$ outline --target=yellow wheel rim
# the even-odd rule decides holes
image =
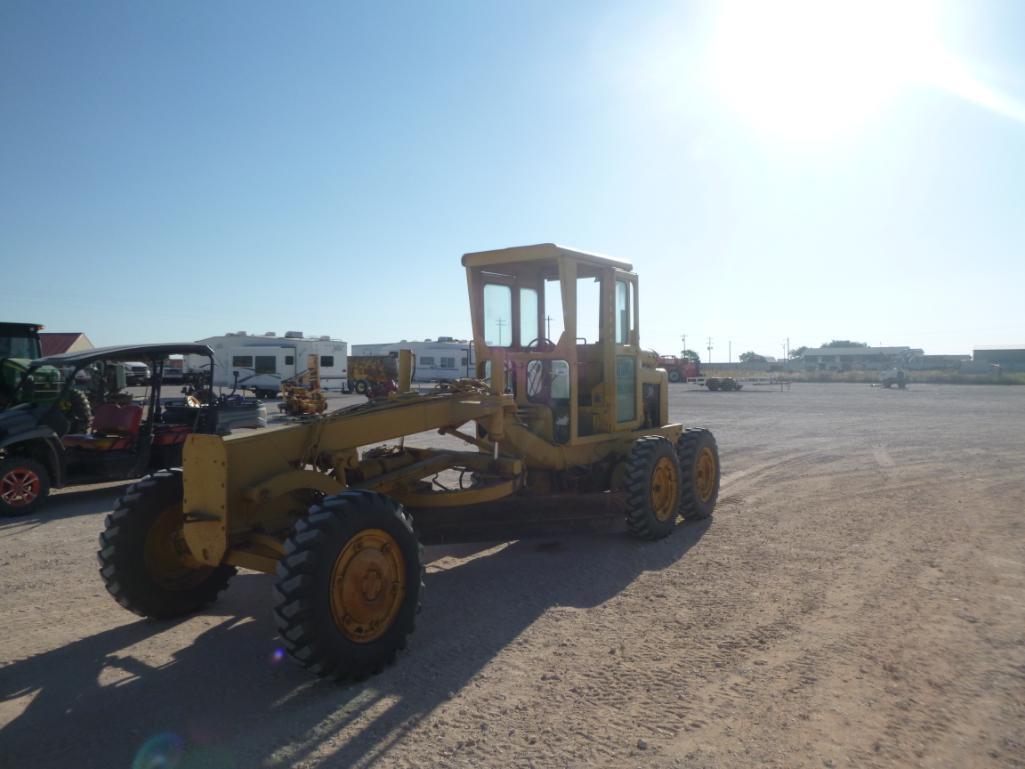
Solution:
[[[656,464],[651,479],[651,498],[652,508],[657,519],[663,522],[676,515],[678,498],[678,475],[676,466],[669,457],[661,457]]]
[[[161,587],[172,590],[184,590],[194,587],[203,581],[209,575],[211,568],[203,565],[193,558],[184,539],[182,527],[184,518],[181,506],[176,504],[162,510],[147,533],[144,546],[144,561],[148,574]]]
[[[397,616],[405,595],[406,572],[404,559],[395,539],[384,530],[368,529],[360,532],[349,540],[337,558],[331,574],[331,611],[339,631],[348,639],[357,643],[365,643],[375,640],[388,630]]]
[[[702,448],[697,457],[695,484],[697,494],[701,502],[707,502],[715,491],[718,472],[716,455],[709,446]]]

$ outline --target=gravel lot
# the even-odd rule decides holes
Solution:
[[[96,537],[123,484],[64,490],[37,516],[0,522],[0,768],[115,769],[343,767],[1025,767],[1025,388],[912,385],[906,392],[859,385],[801,385],[716,394],[674,385],[670,401],[674,420],[711,427],[719,441],[724,473],[719,509],[711,523],[685,525],[661,543],[638,543],[624,532],[428,550],[425,604],[410,649],[384,674],[349,688],[315,680],[279,655],[269,598],[272,577],[244,572],[211,610],[177,623],[143,621],[121,609],[105,592],[95,567]]]

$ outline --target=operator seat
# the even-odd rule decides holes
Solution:
[[[143,407],[133,404],[123,405],[103,404],[97,407],[93,415],[93,434],[68,435],[63,438],[63,443],[66,448],[75,448],[104,451],[131,448],[138,434],[143,414]]]

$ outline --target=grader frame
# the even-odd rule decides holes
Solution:
[[[350,677],[376,671],[405,643],[419,599],[421,562],[418,543],[482,538],[481,522],[533,515],[560,517],[575,499],[593,507],[622,509],[633,531],[648,540],[668,535],[678,517],[705,518],[713,509],[719,481],[718,456],[712,434],[668,422],[667,376],[654,355],[639,348],[638,278],[626,262],[548,244],[465,254],[478,378],[444,383],[424,395],[410,391],[412,355],[399,354],[399,393],[271,432],[228,436],[191,435],[186,443],[182,470],[145,480],[129,491],[101,537],[100,565],[108,588],[124,606],[144,615],[169,616],[195,609],[214,598],[237,566],[279,574],[277,618],[287,648],[301,662],[323,676]],[[466,443],[468,449],[406,447],[404,437],[433,430]],[[578,339],[578,319],[583,311],[597,319],[597,340]],[[551,341],[541,332],[560,303],[562,319],[560,338]],[[597,291],[589,307],[577,302],[581,283]],[[436,481],[446,470],[459,472],[456,489]]]

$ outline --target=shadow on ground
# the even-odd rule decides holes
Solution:
[[[368,720],[331,754],[331,766],[370,765],[385,757],[401,735],[471,681],[482,668],[552,606],[591,607],[607,601],[645,571],[662,569],[677,561],[705,534],[707,523],[680,526],[671,537],[656,543],[638,542],[622,532],[514,542],[502,548],[483,549],[477,557],[427,575],[423,610],[409,650],[386,672],[363,683],[347,686],[316,680],[289,660],[275,661],[277,638],[270,611],[271,576],[241,573],[219,603],[198,618],[173,623],[137,620],[0,669],[0,708],[24,709],[0,734],[0,767],[93,767],[174,766],[180,769],[279,768],[302,762],[358,719]],[[147,664],[146,643],[159,635],[159,651],[176,650],[169,660]],[[466,556],[466,548],[427,548],[430,562],[449,552]],[[151,752],[166,752],[163,764]]]
[[[95,514],[112,510],[116,499],[128,488],[131,480],[114,484],[105,484],[100,487],[86,486],[78,487],[52,494],[31,514],[23,516],[0,517],[0,538],[27,531],[48,522]]]

